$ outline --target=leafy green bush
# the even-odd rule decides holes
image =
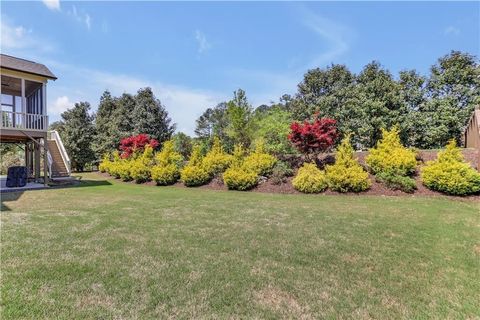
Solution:
[[[185,185],[190,187],[195,186],[199,186],[208,183],[213,177],[200,165],[187,165],[181,170],[181,174],[180,179]]]
[[[465,162],[462,154],[459,148],[457,148],[455,140],[451,140],[444,151],[439,152],[436,160],[428,162],[422,169],[421,174],[421,178],[424,185],[430,189],[454,195],[466,195],[476,193],[480,191],[480,173],[476,172],[469,164]]]
[[[290,132],[290,126],[293,120],[292,114],[289,112],[277,107],[274,107],[267,111],[260,112],[256,112],[254,120],[255,122],[255,131],[254,136],[263,140],[266,145],[265,147],[267,152],[277,155],[296,153],[296,149],[291,144],[287,137]]]
[[[327,188],[328,184],[326,177],[324,172],[318,169],[314,163],[304,163],[302,167],[299,169],[297,174],[292,181],[292,184],[296,190],[306,193],[318,193],[323,191]]]
[[[404,176],[414,173],[417,162],[416,161],[416,153],[412,150],[406,148],[401,144],[399,134],[399,129],[397,125],[389,131],[382,128],[382,139],[377,144],[375,148],[370,149],[366,161],[373,173],[377,174],[381,172]]]
[[[272,184],[277,185],[287,182],[287,178],[293,176],[294,172],[290,165],[286,162],[282,161],[278,161],[275,165],[272,170],[272,173],[270,177],[270,182],[271,180]]]
[[[403,176],[399,175],[389,172],[381,172],[376,175],[376,180],[385,184],[389,188],[393,190],[400,190],[407,193],[413,193],[417,189],[415,180],[407,176]]]
[[[350,137],[348,134],[342,141],[335,155],[335,164],[333,165],[326,166],[326,176],[328,180],[328,185],[332,190],[342,192],[360,192],[366,190],[371,186],[371,182],[368,177],[368,173],[363,169],[354,157],[354,151],[350,143]]]
[[[225,171],[231,164],[233,159],[232,160],[232,155],[225,153],[218,137],[215,137],[214,140],[213,145],[211,149],[202,160],[202,164],[205,170],[211,174],[212,176]]]
[[[265,147],[263,141],[257,141],[256,147],[253,153],[252,153],[245,158],[242,165],[246,169],[254,171],[257,175],[266,176],[272,173],[272,170],[277,160],[275,157],[265,152]]]
[[[223,180],[228,189],[235,190],[243,191],[251,189],[257,185],[258,181],[258,175],[254,171],[246,169],[242,167],[232,167],[228,169],[223,173]]]

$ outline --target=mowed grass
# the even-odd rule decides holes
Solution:
[[[250,318],[378,318],[479,318],[480,312],[480,202],[452,200],[447,198],[293,195],[230,192],[136,185],[107,180],[97,174],[84,174],[82,187],[36,191],[2,195],[1,264],[2,319],[47,319]]]

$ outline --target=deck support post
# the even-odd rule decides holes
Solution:
[[[46,139],[44,137],[43,141],[44,143],[43,158],[43,162],[44,180],[44,186],[47,186],[49,178],[48,175],[48,154],[47,156],[48,151],[48,147]]]
[[[35,181],[38,182],[39,182],[40,178],[40,150],[41,152],[39,145],[37,144],[35,144],[34,149],[34,158],[35,156],[34,163],[34,171]]]

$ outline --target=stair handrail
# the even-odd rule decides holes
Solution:
[[[67,170],[67,172],[70,176],[71,172],[71,164],[70,159],[64,147],[62,140],[60,136],[56,130],[51,130],[50,132],[49,130],[50,137],[56,142],[58,149],[59,147],[60,154]]]

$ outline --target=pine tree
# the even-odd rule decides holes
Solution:
[[[175,125],[171,124],[171,120],[168,116],[167,112],[158,99],[154,95],[151,88],[147,87],[139,90],[134,98],[135,100],[135,107],[132,114],[132,118],[134,126],[134,133],[138,134],[143,133],[148,134],[151,138],[155,138],[161,143],[170,139],[175,129]]]
[[[71,160],[73,168],[78,171],[83,171],[86,164],[95,160],[96,159],[93,147],[93,142],[95,138],[95,128],[93,123],[94,117],[89,113],[90,109],[90,104],[87,102],[78,102],[73,108],[66,111],[61,114],[63,122],[62,140],[63,140],[66,150]]]

